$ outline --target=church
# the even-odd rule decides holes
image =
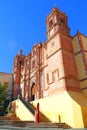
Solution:
[[[38,102],[40,105],[40,111],[50,120],[48,121],[55,122],[65,122],[71,126],[71,127],[78,128],[82,128],[87,127],[87,36],[85,36],[78,31],[77,30],[76,35],[72,36],[70,34],[70,29],[68,25],[68,19],[65,13],[60,11],[58,8],[54,7],[49,15],[47,16],[46,21],[46,27],[47,27],[46,31],[47,39],[43,44],[40,42],[36,44],[32,47],[32,51],[27,54],[28,55],[24,56],[22,50],[15,56],[14,60],[13,75],[14,79],[13,98],[17,97],[19,93],[24,99],[25,99],[27,103],[32,103],[35,107]]]

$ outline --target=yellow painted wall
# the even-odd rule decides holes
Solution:
[[[86,37],[83,35],[81,35],[83,46],[83,47],[87,52],[87,37]]]
[[[87,87],[87,80],[83,80],[85,81],[81,81],[80,84],[81,88],[83,88]],[[87,96],[87,89],[83,89],[82,91],[85,96]]]
[[[78,39],[76,35],[72,40],[72,41],[74,52],[75,53],[79,52],[81,49],[80,50],[80,45],[78,43]]]
[[[74,52],[75,54],[78,53],[79,54],[75,55],[75,56],[77,66],[79,78],[80,81],[81,79],[80,84],[80,88],[81,86],[82,92],[83,92],[86,97],[87,95],[87,89],[82,89],[82,88],[86,88],[87,86],[87,82],[86,78],[87,80],[86,68],[84,62],[84,60],[82,52],[79,53],[78,52],[81,50],[80,47],[80,46],[77,35],[72,39],[72,41]],[[84,35],[80,34],[81,39],[83,47],[83,49],[86,51],[84,51],[85,58],[87,59],[87,54],[86,50],[87,51],[87,36],[86,38]]]
[[[82,128],[82,126],[86,128],[87,128],[87,98],[81,93],[69,92],[69,94],[72,99],[72,103],[73,107],[72,108],[74,119],[74,127],[77,128]]]
[[[80,83],[81,87],[82,89],[82,87],[85,88],[87,84],[87,80],[85,80]]]
[[[15,101],[16,105],[16,116],[19,117],[20,120],[25,121],[35,121],[35,117],[34,116],[26,107],[21,101],[22,100],[18,99]]]
[[[83,89],[82,91],[85,96],[87,97],[87,89]]]
[[[61,122],[64,122],[71,126],[71,127],[76,128],[82,128],[86,127],[87,125],[87,121],[86,117],[84,116],[83,118],[82,109],[84,114],[85,115],[87,114],[87,99],[80,93],[73,92],[69,92],[69,93],[65,91],[65,92],[59,95],[51,96],[41,99],[31,102],[32,105],[36,106],[37,103],[41,104],[40,105],[40,112],[44,114],[45,117],[49,119],[49,121],[54,122],[60,122],[59,119],[59,115],[61,118]],[[85,121],[85,127],[84,125],[84,120]],[[45,121],[44,118],[43,121]],[[85,107],[86,109],[83,108]]]
[[[85,78],[86,77],[85,68],[83,60],[82,53],[80,52],[79,54],[75,55],[76,62],[78,71],[79,77],[80,80]],[[81,50],[80,47],[80,46],[77,36],[75,36],[72,41],[74,52],[75,54],[79,52]]]
[[[36,107],[38,102],[40,106],[40,119],[42,114],[44,115],[44,118],[42,120],[43,122],[47,121],[44,119],[48,119],[48,121],[53,122],[62,123],[66,123],[72,127],[75,128],[87,128],[87,99],[82,93],[74,92],[66,92],[66,91],[58,95],[51,96],[36,100],[32,102],[31,101],[31,106],[32,104],[35,108]],[[35,117],[24,105],[20,100],[21,99],[17,99],[16,101],[15,99],[16,109],[16,113],[17,117],[21,118],[20,119],[20,120],[25,121],[35,121]]]
[[[76,62],[78,70],[79,78],[80,80],[86,78],[87,76],[85,70],[85,68],[82,55],[81,54],[80,52],[77,56],[76,54]]]

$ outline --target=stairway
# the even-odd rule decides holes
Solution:
[[[46,120],[44,116],[41,112],[40,115],[41,120],[40,119],[40,123],[36,123],[36,122],[29,120],[31,121],[20,121],[19,118],[16,117],[16,115],[11,116],[13,115],[5,116],[0,116],[0,130],[4,129],[8,130],[6,129],[9,128],[9,130],[11,129],[12,130],[14,126],[15,130],[19,128],[21,128],[21,130],[25,128],[29,128],[30,129],[31,127],[31,130],[35,129],[39,130],[38,129],[42,130],[40,129],[50,129],[48,130],[53,129],[57,130],[58,128],[65,129],[65,128],[69,129],[71,127],[69,126],[65,123],[51,123],[47,118]],[[35,115],[35,111],[32,107],[32,106],[27,104],[24,99],[21,98],[23,97],[19,97],[19,98],[23,104],[27,107],[32,114]],[[47,122],[42,122],[41,121],[44,121],[43,120]]]
[[[54,123],[46,122],[36,123],[32,121],[20,121],[17,117],[13,117],[1,116],[0,119],[0,130],[1,130],[1,126],[2,128],[6,128],[10,127],[11,128],[12,127],[19,128],[17,127],[26,128],[24,127],[29,128],[33,128],[31,129],[36,128],[65,128],[63,129],[68,128],[70,128],[70,126],[69,126],[65,123]]]

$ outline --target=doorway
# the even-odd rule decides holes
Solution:
[[[34,101],[35,100],[36,90],[36,86],[34,82],[33,83],[31,89],[31,101]]]

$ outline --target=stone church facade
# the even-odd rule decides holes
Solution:
[[[15,56],[14,61],[13,73],[14,81],[13,94],[13,98],[17,97],[19,93],[27,102],[34,103],[32,104],[36,107],[36,103],[40,103],[40,110],[42,114],[52,122],[65,122],[71,126],[71,127],[78,128],[82,128],[86,127],[87,129],[87,36],[85,36],[79,32],[77,31],[76,35],[75,36],[71,36],[70,34],[70,30],[68,24],[68,19],[65,13],[61,12],[58,8],[53,8],[52,11],[46,19],[46,23],[47,29],[46,33],[47,37],[47,41],[43,44],[40,42],[33,46],[32,49],[31,53],[27,54],[28,55],[23,55],[22,50]],[[23,116],[22,115],[20,112],[20,116]],[[42,120],[45,121],[45,118]],[[21,118],[21,120],[25,117]]]
[[[74,91],[79,92],[83,91],[85,92],[87,88],[87,57],[87,37],[78,32],[77,33],[74,37],[70,36],[70,30],[68,26],[68,19],[65,13],[61,12],[59,9],[55,8],[54,7],[52,11],[49,15],[46,20],[47,30],[46,35],[47,33],[47,40],[44,44],[40,43],[38,43],[32,47],[32,52],[25,56],[22,54],[22,50],[20,50],[20,53],[15,56],[14,61],[14,67],[13,71],[14,79],[14,97],[16,97],[19,93],[27,100],[25,101],[30,101],[48,96],[61,93],[64,91]]]

